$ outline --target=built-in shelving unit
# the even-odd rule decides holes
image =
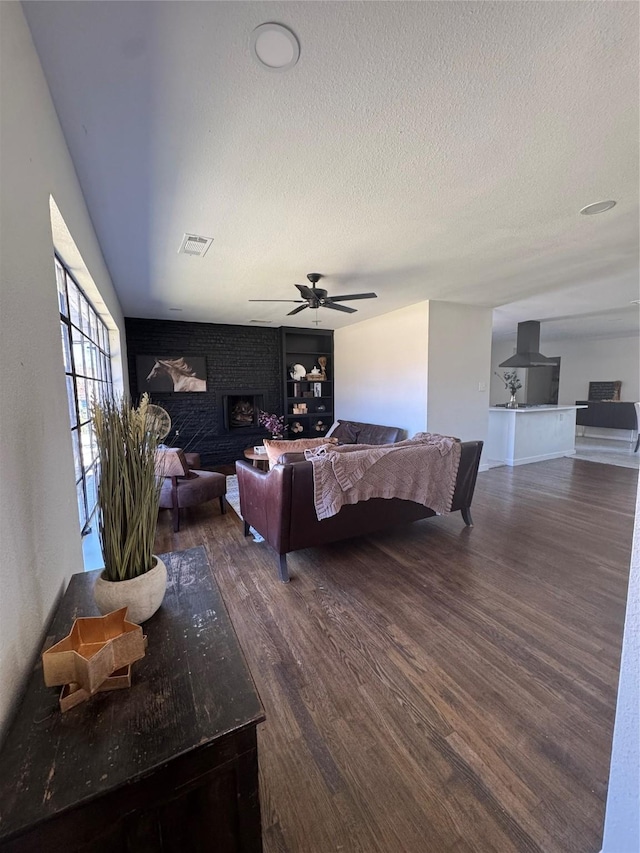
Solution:
[[[315,330],[283,327],[282,334],[285,422],[288,428],[286,434],[289,439],[316,437],[322,437],[329,429],[334,419],[333,330]],[[326,358],[326,379],[294,379],[291,375],[293,365],[301,365],[305,368],[306,374],[310,374],[314,367],[320,369],[319,357]],[[308,412],[304,413],[296,410],[301,406],[306,406]]]

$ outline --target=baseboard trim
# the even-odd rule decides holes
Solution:
[[[505,464],[512,467],[559,458],[567,457],[575,455],[576,451],[575,450],[569,450],[561,451],[529,457],[525,457],[521,459],[506,459]]]

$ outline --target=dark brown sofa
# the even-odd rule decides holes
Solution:
[[[285,454],[269,472],[264,472],[243,461],[236,462],[241,512],[244,522],[245,535],[249,535],[249,526],[259,532],[279,556],[279,577],[285,584],[289,579],[286,555],[290,552],[378,531],[394,525],[430,517],[436,515],[434,511],[420,504],[405,500],[376,498],[343,507],[337,515],[319,522],[316,516],[313,495],[313,465],[307,461],[290,461],[289,456],[299,459],[299,454]],[[466,525],[473,526],[470,511],[483,442],[462,442],[462,452],[451,511],[460,511]]]

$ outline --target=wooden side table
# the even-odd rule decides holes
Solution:
[[[212,576],[203,547],[162,555],[169,573],[167,592],[162,608],[143,626],[148,638],[147,656],[133,666],[133,683],[129,689],[97,694],[63,715],[59,710],[57,690],[45,687],[40,663],[35,667],[22,704],[0,755],[0,852],[5,853],[52,853],[63,850],[67,853],[185,853],[262,853],[258,783],[256,727],[264,718],[263,710],[223,602]],[[99,572],[74,574],[52,623],[48,640],[55,642],[67,633],[76,615],[97,615],[91,588]]]
[[[269,470],[269,461],[266,454],[257,454],[252,446],[243,451],[245,458],[253,462],[253,466],[263,470]]]

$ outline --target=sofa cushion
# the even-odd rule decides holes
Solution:
[[[400,438],[401,432],[399,428],[380,425],[352,422],[353,428],[357,430],[358,435],[357,440],[357,444],[369,444],[378,445],[396,443]]]
[[[337,420],[331,427],[327,433],[327,438],[331,437],[335,439],[341,444],[354,444],[358,442],[358,436],[359,432],[352,422],[347,421]]]
[[[179,508],[194,506],[220,497],[226,494],[226,477],[220,473],[204,471],[192,471],[189,477],[177,479],[177,504]],[[162,482],[159,507],[164,509],[173,507],[173,488],[171,479],[165,478]]]
[[[359,444],[378,445],[394,443],[398,441],[402,432],[399,428],[338,419],[332,426],[326,436],[338,437],[340,444]]]
[[[273,467],[277,463],[280,456],[286,453],[295,453],[320,446],[327,443],[337,443],[334,441],[330,441],[325,437],[320,438],[309,438],[293,440],[264,440],[264,445],[267,451],[267,456],[269,460],[269,468]]]

